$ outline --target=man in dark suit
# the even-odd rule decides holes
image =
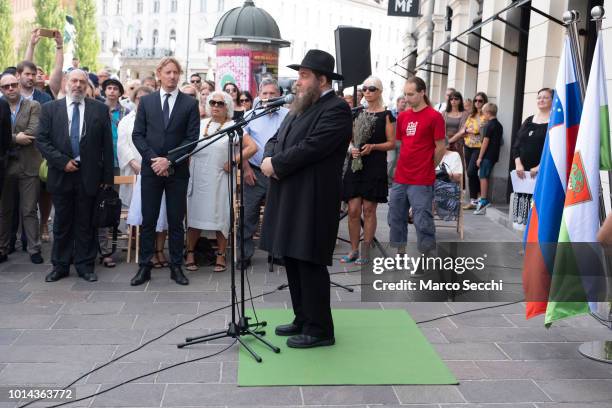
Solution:
[[[141,98],[138,108],[132,136],[134,144],[142,156],[141,180],[142,210],[143,220],[141,234],[139,270],[131,281],[132,286],[143,284],[150,279],[151,263],[155,246],[155,229],[159,213],[162,195],[165,190],[168,222],[171,278],[178,284],[186,286],[189,282],[181,268],[183,259],[184,239],[183,221],[186,210],[186,199],[189,171],[187,161],[173,165],[177,158],[193,150],[195,145],[169,156],[168,151],[188,144],[197,140],[199,136],[199,110],[197,101],[179,91],[177,86],[182,72],[179,62],[174,57],[165,57],[159,63],[156,72],[161,84],[159,91]]]
[[[48,173],[47,188],[52,195],[56,218],[53,227],[54,240],[52,251],[53,271],[46,276],[46,282],[52,282],[68,276],[72,258],[79,277],[91,282],[97,280],[94,268],[97,251],[96,230],[92,223],[92,219],[96,195],[100,187],[109,187],[113,185],[113,149],[110,118],[108,108],[100,102],[84,97],[88,78],[84,71],[77,69],[68,73],[66,79],[65,98],[42,105],[37,146],[48,163]]]
[[[330,54],[319,50],[309,50],[300,65],[292,65],[288,67],[299,71],[296,99],[276,135],[267,143],[261,169],[266,177],[271,177],[267,197],[261,243],[262,249],[284,257],[292,303],[295,316],[293,323],[276,327],[276,334],[290,336],[287,342],[288,347],[303,348],[333,345],[335,341],[330,304],[330,280],[326,265],[332,265],[332,257],[338,230],[341,195],[341,170],[352,132],[351,111],[347,103],[333,93],[332,80],[343,78],[333,72],[335,60]]]
[[[0,98],[0,198],[2,193],[2,187],[6,169],[6,163],[5,158],[11,142],[12,135],[11,112],[8,102]]]

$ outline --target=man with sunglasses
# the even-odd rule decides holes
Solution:
[[[196,88],[198,93],[200,92],[202,84],[202,80],[201,76],[197,73],[195,73],[191,75],[190,79],[190,83]]]
[[[12,142],[7,154],[6,171],[3,187],[4,196],[0,201],[0,262],[6,262],[10,244],[13,219],[21,214],[24,233],[27,239],[27,246],[32,263],[39,264],[44,262],[40,253],[41,249],[39,223],[37,209],[40,191],[40,184],[38,173],[42,158],[34,143],[38,129],[40,114],[40,104],[35,101],[31,101],[21,96],[19,82],[15,76],[8,74],[0,78],[0,87],[3,93],[3,97],[10,105],[10,118],[12,129]],[[19,197],[17,209],[15,203],[13,198],[16,193]]]

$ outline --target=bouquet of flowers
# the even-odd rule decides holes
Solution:
[[[353,143],[356,148],[361,149],[361,147],[369,141],[375,128],[376,120],[376,115],[364,111],[354,120],[353,131]],[[354,173],[363,169],[363,164],[361,156],[352,159],[351,168]]]

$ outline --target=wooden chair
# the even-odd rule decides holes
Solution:
[[[130,264],[132,256],[132,246],[133,236],[135,236],[135,246],[136,248],[134,256],[134,262],[138,264],[139,258],[140,225],[131,226],[126,224],[126,232],[117,237],[117,240],[122,239],[127,240],[127,257],[126,262]],[[114,185],[134,185],[136,182],[136,175],[131,176],[114,176]],[[128,213],[129,208],[122,208],[120,219],[127,221]]]

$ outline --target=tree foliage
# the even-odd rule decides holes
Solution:
[[[34,3],[35,13],[36,11],[35,26],[38,28],[56,29],[63,33],[65,24],[65,13],[60,3],[60,0],[35,0]],[[43,67],[46,72],[51,72],[55,62],[55,41],[50,38],[42,38],[36,46],[35,57],[35,63]]]
[[[0,69],[4,69],[6,67],[15,65],[14,52],[12,40],[12,31],[13,25],[11,8],[9,0],[0,0]]]
[[[89,67],[90,70],[96,70],[97,59],[100,47],[96,24],[96,7],[95,0],[80,0],[76,2],[75,24],[76,32],[76,55],[80,60],[80,65]]]

